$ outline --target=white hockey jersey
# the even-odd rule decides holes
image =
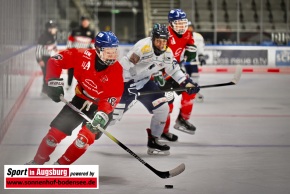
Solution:
[[[197,55],[201,55],[200,54],[204,55],[204,49],[205,45],[203,36],[199,33],[195,32],[193,32],[194,45],[195,44],[197,48]]]
[[[136,89],[141,89],[150,79],[152,74],[158,73],[158,71],[164,68],[166,73],[171,76],[174,80],[180,84],[182,82],[186,79],[186,75],[181,71],[179,65],[178,65],[170,48],[169,48],[162,54],[158,56],[155,55],[153,49],[151,36],[138,41],[128,53],[120,61],[121,66],[122,64],[123,70],[123,74],[124,82],[128,82],[129,80],[133,80],[136,84]]]

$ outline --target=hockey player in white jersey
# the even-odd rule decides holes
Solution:
[[[141,102],[153,116],[150,124],[150,128],[147,128],[148,138],[148,154],[158,154],[169,155],[170,146],[162,144],[157,140],[162,134],[169,110],[165,95],[154,81],[150,79],[152,75],[159,72],[162,69],[183,87],[187,88],[187,92],[191,94],[199,92],[199,86],[186,76],[181,70],[172,53],[171,49],[167,47],[167,41],[169,37],[169,33],[166,25],[154,24],[151,37],[144,38],[137,42],[129,52],[120,61],[123,68],[124,90],[120,103],[116,107],[113,113],[113,119],[112,124],[121,119],[124,113],[135,104],[137,100]],[[137,91],[141,93],[147,91],[160,91],[160,93],[141,96],[137,96]]]
[[[197,48],[197,54],[200,67],[206,64],[205,54],[204,53],[204,49],[205,45],[203,36],[199,33],[195,32],[195,29],[193,24],[189,21],[188,24],[188,30],[192,32],[193,37],[195,45]],[[188,65],[187,68],[187,72],[194,80],[194,81],[198,83],[199,74],[198,67],[197,65]],[[196,101],[199,102],[203,102],[204,98],[204,97],[199,91],[196,96]]]

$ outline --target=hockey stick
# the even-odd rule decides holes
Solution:
[[[200,88],[206,88],[219,87],[223,86],[236,85],[239,81],[241,77],[242,72],[242,68],[239,64],[236,68],[236,70],[233,79],[229,82],[216,84],[212,84],[208,85],[200,86]],[[185,91],[188,89],[184,88],[171,88],[169,89],[156,91],[140,92],[137,93],[137,96],[141,96],[146,95],[158,93],[168,92],[179,91]]]
[[[181,62],[181,64],[186,65],[198,65],[200,63],[198,61],[192,62],[183,62],[185,61]]]
[[[118,140],[111,134],[104,129],[100,127],[97,128],[113,141],[121,147],[131,155],[148,168],[155,173],[159,177],[164,179],[173,177],[178,175],[182,173],[185,169],[185,164],[183,163],[178,166],[175,168],[169,171],[159,171],[154,168],[146,162],[131,150],[126,146]],[[76,112],[86,120],[91,123],[92,123],[92,121],[87,115],[82,112],[72,104],[65,99],[64,98],[62,94],[60,97],[60,98],[62,102],[63,102],[73,110]]]

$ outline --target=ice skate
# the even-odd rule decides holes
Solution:
[[[25,165],[41,165],[39,164],[38,164],[33,160],[30,161],[24,164]]]
[[[172,133],[168,132],[169,133],[162,133],[161,138],[161,139],[169,141],[174,142],[178,140],[178,136]]]
[[[179,114],[178,118],[176,120],[176,124],[175,122],[174,128],[183,132],[188,133],[193,135],[195,133],[196,129],[196,127],[186,120]]]
[[[148,143],[147,145],[148,149],[147,154],[150,155],[162,155],[167,156],[165,155],[170,155],[170,147],[164,144],[161,144],[158,140],[158,138],[151,135],[151,130],[149,129],[147,129],[148,137]]]
[[[44,164],[39,164],[37,163],[33,160],[32,160],[28,162],[23,165],[42,165]],[[51,159],[49,157],[45,162],[47,162]]]
[[[198,93],[197,93],[195,98],[196,102],[202,103],[203,101],[204,103],[204,97],[200,92]]]

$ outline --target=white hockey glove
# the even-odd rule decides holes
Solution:
[[[104,128],[108,122],[109,121],[109,117],[105,112],[99,111],[94,115],[94,118],[92,119],[92,123],[87,123],[86,126],[92,133],[96,134],[100,132],[99,127]]]
[[[63,78],[51,78],[48,82],[47,94],[52,100],[56,102],[60,102],[61,101],[60,96],[65,94],[63,89],[64,83]]]

